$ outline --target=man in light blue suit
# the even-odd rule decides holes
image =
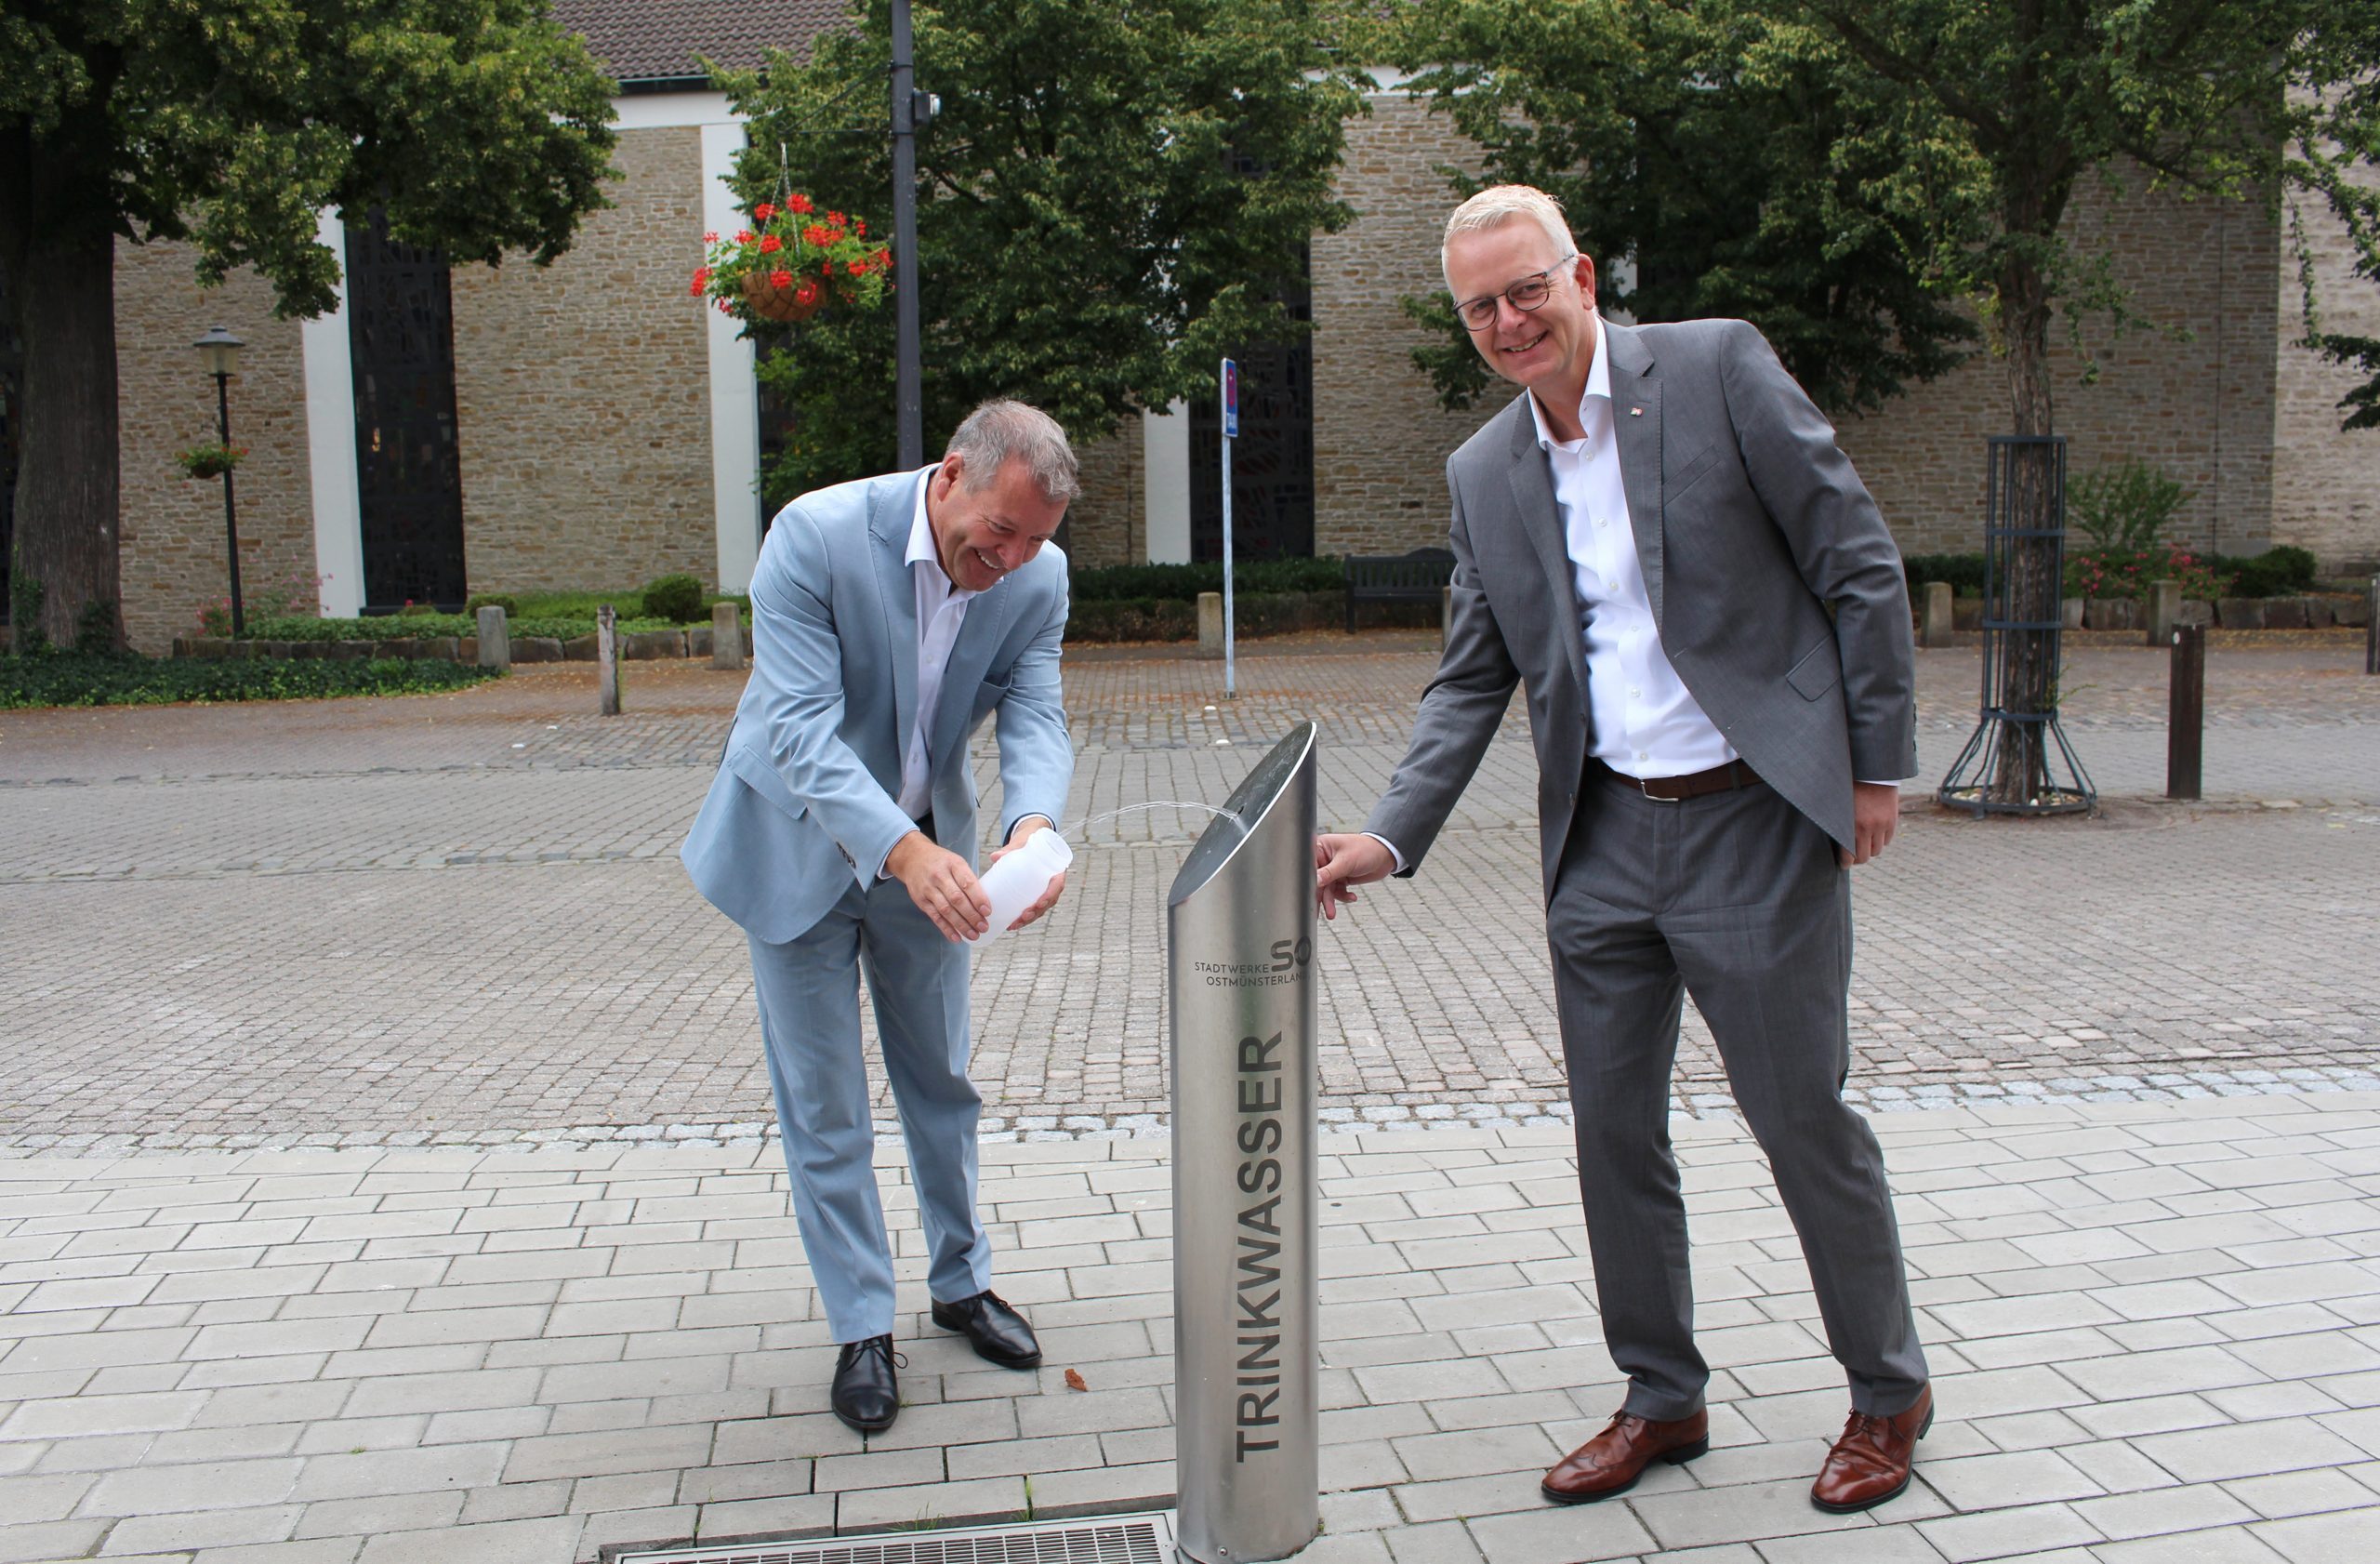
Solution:
[[[765,1048],[801,1237],[839,1356],[830,1399],[838,1417],[865,1435],[889,1428],[898,1411],[892,1257],[872,1169],[873,1133],[857,1004],[859,973],[867,974],[885,1063],[919,1194],[934,1323],[964,1333],[985,1359],[1022,1370],[1040,1361],[1032,1328],[990,1291],[990,1244],[975,1211],[979,1095],[969,1078],[968,941],[986,931],[990,906],[976,879],[977,821],[968,739],[986,716],[995,717],[1003,795],[1000,857],[1060,817],[1073,772],[1058,664],[1068,600],[1065,557],[1047,543],[1078,488],[1075,458],[1058,424],[1024,403],[996,400],[968,417],[935,466],[834,486],[798,497],[775,517],[752,578],[754,667],[714,782],[681,854],[698,890],[747,933]],[[1064,875],[1012,927],[1037,920],[1062,894]]]

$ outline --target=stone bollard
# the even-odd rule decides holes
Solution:
[[[2061,628],[2067,631],[2081,630],[2084,625],[2085,599],[2078,596],[2063,597],[2060,602]]]
[[[1221,659],[1224,654],[1224,632],[1223,601],[1220,592],[1201,592],[1197,599],[1199,655],[1201,658]]]
[[[1929,649],[1947,648],[1954,644],[1954,591],[1950,583],[1932,580],[1924,584],[1921,645]]]
[[[605,603],[598,607],[596,638],[599,670],[599,714],[605,716],[619,715],[622,709],[620,684],[620,648],[614,606]]]
[[[2178,581],[2166,579],[2151,581],[2147,605],[2146,644],[2152,646],[2165,646],[2173,643],[2172,633],[2178,621],[2180,592]]]
[[[509,669],[512,662],[507,612],[500,604],[486,604],[477,609],[477,664],[483,668]]]
[[[744,666],[744,651],[738,606],[731,601],[714,603],[712,610],[711,669],[724,670],[741,670]]]

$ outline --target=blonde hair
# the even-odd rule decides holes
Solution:
[[[1580,253],[1556,199],[1531,186],[1508,184],[1485,188],[1460,205],[1448,218],[1441,245],[1442,275],[1445,270],[1447,247],[1458,235],[1489,230],[1521,219],[1535,222],[1564,256]]]

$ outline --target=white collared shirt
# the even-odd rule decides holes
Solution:
[[[911,532],[905,559],[912,570],[918,630],[916,721],[905,750],[898,805],[914,820],[925,818],[932,802],[928,740],[938,707],[946,666],[972,600],[979,593],[956,588],[937,556],[926,505],[927,486],[938,464],[919,474]]]
[[[1616,416],[1607,361],[1608,337],[1598,321],[1598,341],[1578,412],[1585,436],[1570,442],[1556,440],[1533,392],[1527,398],[1540,445],[1547,454],[1580,616],[1591,723],[1590,754],[1614,770],[1640,779],[1686,775],[1724,765],[1739,757],[1683,683],[1662,647],[1638,557],[1616,444]]]

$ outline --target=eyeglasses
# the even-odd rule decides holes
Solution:
[[[1524,277],[1511,285],[1499,295],[1483,296],[1457,305],[1456,311],[1467,329],[1474,332],[1491,327],[1498,318],[1498,299],[1508,299],[1518,311],[1530,311],[1540,308],[1551,295],[1553,277],[1578,258],[1574,251],[1541,272]]]

